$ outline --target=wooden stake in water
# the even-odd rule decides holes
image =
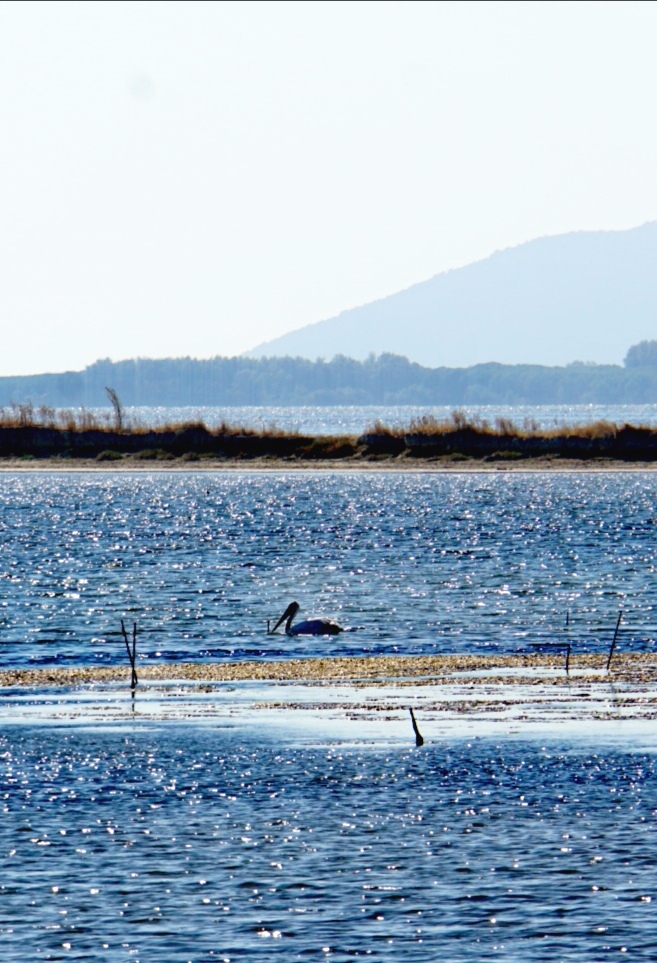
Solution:
[[[620,625],[622,617],[622,609],[619,613],[616,625],[612,642],[610,648],[606,668],[607,672],[609,670],[612,658],[616,644]]]
[[[137,629],[137,624],[133,622],[132,642],[131,646],[123,620],[121,620],[121,628],[131,666],[131,692],[133,700],[136,692],[135,691],[138,681],[136,666],[136,651]]]
[[[412,708],[409,708],[409,710],[415,735],[415,741],[417,747],[424,745],[424,740],[420,732],[415,719],[414,713]]]

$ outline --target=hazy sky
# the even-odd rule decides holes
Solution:
[[[228,355],[528,239],[572,230],[628,228],[657,217],[657,4],[651,2],[255,2],[3,0],[0,6],[0,316],[3,330],[0,375],[77,369],[100,358]]]

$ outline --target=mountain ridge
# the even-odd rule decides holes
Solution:
[[[491,254],[464,267],[450,269],[386,297],[350,309],[261,344],[243,354],[247,357],[297,356],[312,359],[342,354],[362,361],[371,354],[394,353],[433,367],[467,367],[484,363],[562,365],[578,360],[604,364],[619,364],[629,344],[657,337],[657,222],[653,221],[624,231],[580,231],[541,237]]]

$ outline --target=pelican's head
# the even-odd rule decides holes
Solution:
[[[272,630],[271,629],[272,634],[287,620],[291,620],[299,610],[300,607],[298,602],[292,601],[286,609]]]

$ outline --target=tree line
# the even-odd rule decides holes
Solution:
[[[657,402],[657,342],[643,342],[629,350],[623,366],[575,363],[562,367],[527,365],[481,364],[467,368],[428,368],[395,354],[373,355],[363,362],[338,355],[330,361],[286,357],[255,359],[240,357],[219,357],[203,360],[188,358],[166,359],[100,360],[80,371],[26,376],[0,377],[0,406],[29,402],[35,406],[68,407],[97,407],[107,405],[107,386],[111,386],[126,406],[375,405],[570,404],[640,404]]]

